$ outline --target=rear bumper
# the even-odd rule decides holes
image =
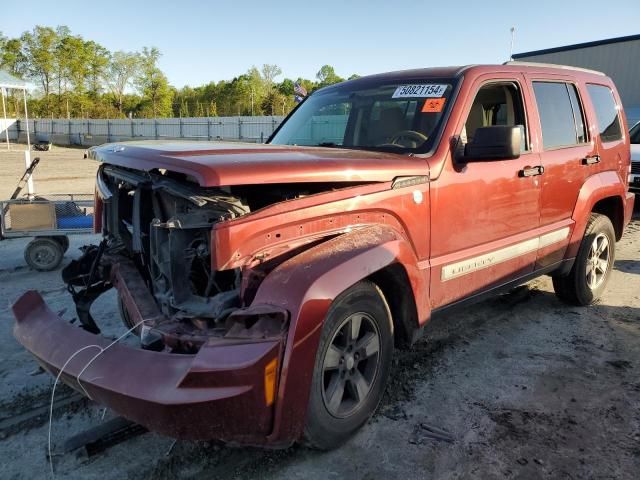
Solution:
[[[226,345],[204,345],[195,356],[148,351],[116,344],[105,350],[91,363],[92,358],[111,343],[108,339],[87,332],[64,321],[49,309],[38,292],[28,291],[12,306],[16,321],[14,332],[16,339],[32,353],[46,370],[56,376],[64,365],[61,381],[88,395],[94,400],[112,409],[119,414],[152,430],[172,437],[186,439],[215,439],[252,444],[264,444],[272,430],[274,405],[266,406],[264,381],[266,364],[281,356],[282,340],[275,340]]]

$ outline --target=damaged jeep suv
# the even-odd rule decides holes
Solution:
[[[430,317],[543,274],[551,274],[557,295],[568,303],[584,305],[594,302],[603,292],[612,269],[616,244],[631,216],[633,195],[628,193],[629,139],[619,97],[609,77],[593,71],[513,62],[505,65],[414,70],[366,77],[324,88],[305,98],[263,146],[213,142],[138,142],[110,144],[91,149],[88,156],[100,162],[96,185],[96,230],[104,237],[64,270],[63,277],[76,304],[80,329],[54,314],[35,290],[25,293],[14,306],[16,337],[48,371],[122,415],[150,429],[179,438],[210,439],[257,445],[286,446],[301,439],[321,449],[339,445],[371,417],[383,396],[394,348],[415,342]],[[115,287],[125,327],[139,338],[135,345],[114,343],[100,334],[100,319],[92,318],[91,305],[100,294]]]

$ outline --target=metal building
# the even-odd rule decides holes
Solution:
[[[592,69],[604,72],[613,79],[619,91],[627,116],[630,127],[640,120],[640,35],[633,35],[559,47],[516,54],[512,55],[514,60],[568,65]]]

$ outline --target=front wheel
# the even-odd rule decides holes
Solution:
[[[372,416],[382,398],[389,373],[393,351],[393,332],[391,315],[383,294],[375,284],[364,280],[343,292],[333,303],[324,324],[316,359],[305,427],[305,439],[311,446],[325,450],[337,447],[346,440]]]
[[[615,256],[615,234],[613,226],[608,216],[592,213],[589,220],[573,266],[569,274],[565,276],[553,277],[553,284],[556,295],[561,299],[571,304],[583,306],[593,303],[599,299],[603,293],[611,273]]]

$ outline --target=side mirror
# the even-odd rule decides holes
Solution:
[[[520,156],[523,133],[522,126],[490,126],[477,128],[475,132],[473,141],[466,145],[464,155],[462,161],[485,161],[509,159],[515,159]]]

